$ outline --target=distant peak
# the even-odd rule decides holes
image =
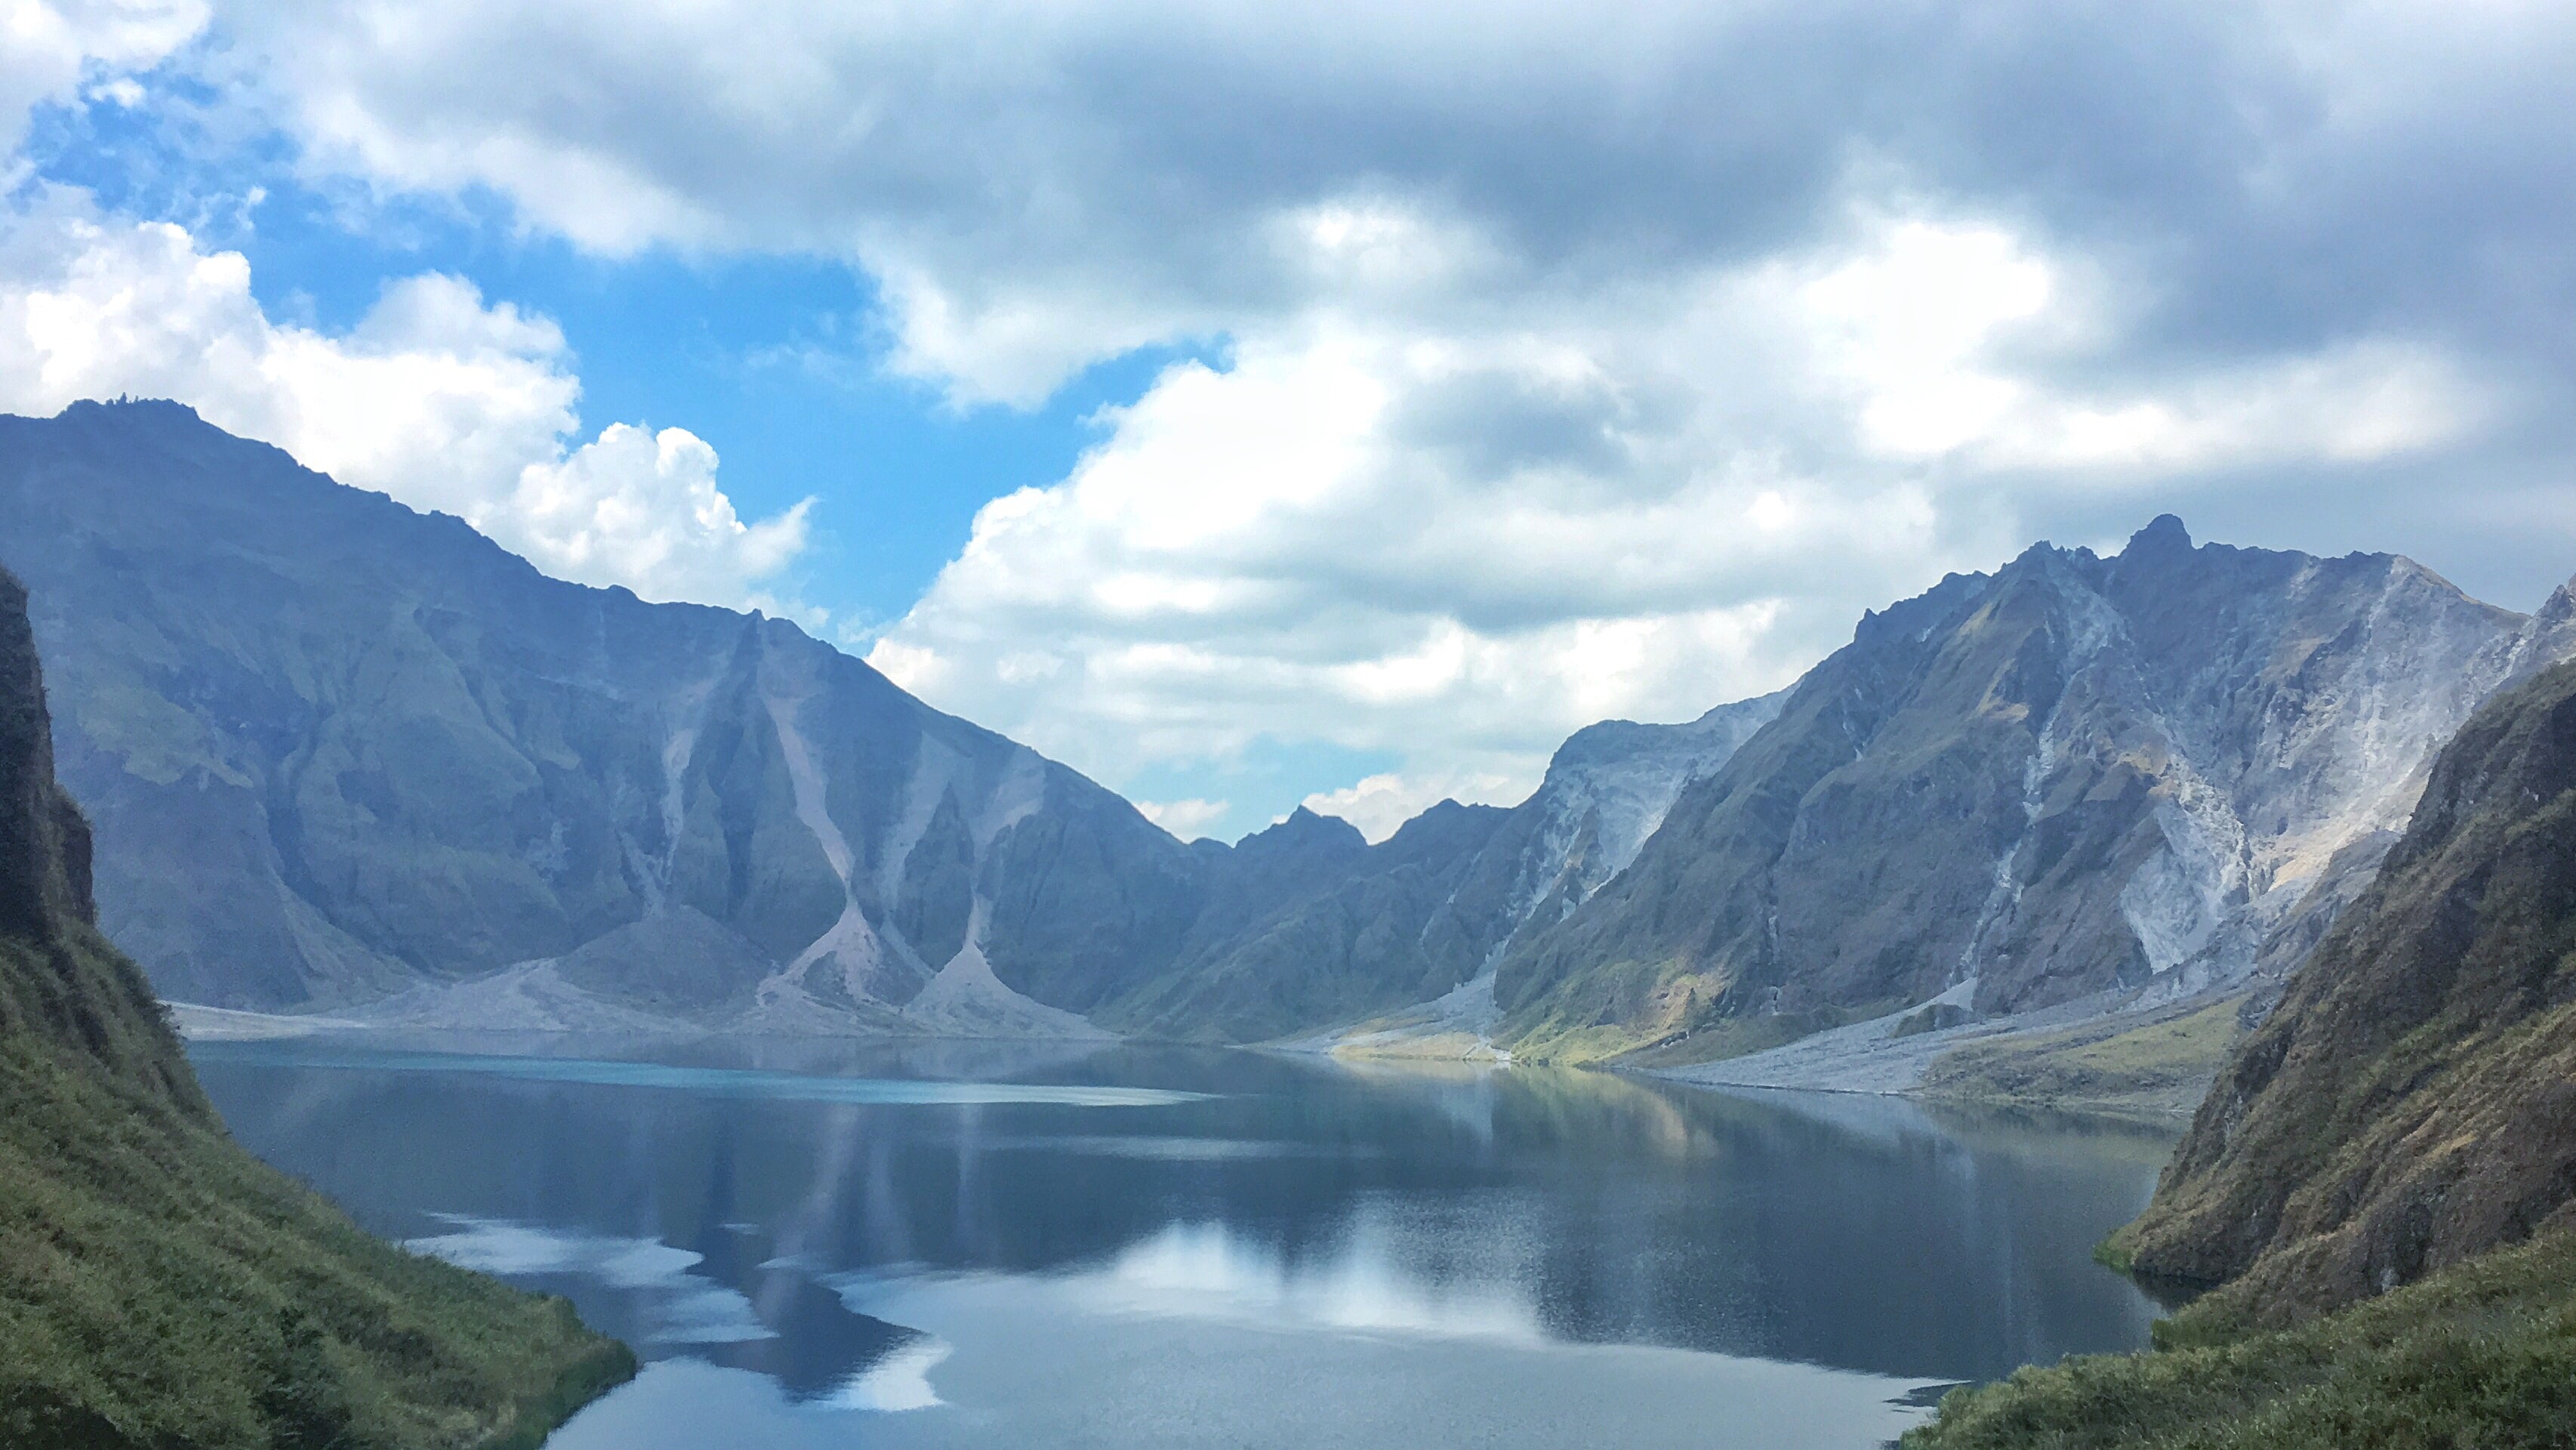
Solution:
[[[119,410],[183,417],[192,421],[202,421],[201,415],[189,405],[168,399],[142,398],[121,395],[109,400],[83,399],[68,404],[58,416],[78,416],[86,413]]]
[[[1319,814],[1301,805],[1270,827],[1245,838],[1239,845],[1250,845],[1256,842],[1274,845],[1290,842],[1334,841],[1364,844],[1364,838],[1355,826],[1338,817]]]
[[[2174,514],[2166,513],[2157,516],[2129,540],[2122,557],[2187,552],[2193,548],[2193,542],[2182,520]]]

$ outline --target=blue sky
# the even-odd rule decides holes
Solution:
[[[1569,731],[1605,716],[1669,720],[1779,686],[1846,637],[1857,613],[2045,539],[2110,549],[2155,512],[2179,511],[2205,540],[2413,554],[2484,598],[2527,609],[2576,568],[2576,344],[2560,322],[2576,304],[2576,19],[2557,6],[2187,4],[2140,12],[2049,4],[1718,3],[1246,6],[1161,0],[732,5],[36,0],[0,60],[0,408],[48,413],[77,395],[170,395],[354,483],[455,513],[568,578],[794,615],[927,698],[1095,774],[1180,833],[1240,834],[1306,802],[1381,834],[1434,799],[1515,800]]]
[[[559,236],[518,226],[507,201],[477,188],[452,197],[374,196],[352,185],[315,187],[297,172],[291,145],[274,134],[211,152],[188,111],[58,102],[35,113],[25,157],[35,178],[83,188],[126,213],[186,221],[201,244],[239,251],[250,260],[252,290],[270,316],[345,333],[375,304],[387,280],[428,271],[454,275],[559,323],[576,354],[585,417],[689,427],[722,454],[726,490],[748,515],[767,516],[814,497],[816,538],[793,572],[797,597],[831,611],[836,639],[898,619],[964,543],[976,509],[1004,492],[1058,482],[1102,431],[1091,420],[1101,405],[1131,402],[1182,349],[1147,347],[1088,367],[1035,408],[949,407],[935,385],[886,373],[880,303],[868,276],[839,260],[810,256],[687,254],[663,246],[616,258],[588,254]],[[174,66],[154,77],[196,107],[218,99]]]

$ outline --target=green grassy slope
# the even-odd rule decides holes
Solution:
[[[2201,1100],[2242,1032],[2238,1020],[2242,999],[2233,997],[2136,1026],[2089,1026],[2046,1033],[2016,1035],[1971,1043],[1943,1054],[1929,1068],[1921,1091],[1927,1096],[2167,1118],[2188,1116]]]
[[[87,828],[53,782],[46,715],[20,588],[0,573],[0,1445],[13,1450],[220,1450],[327,1446],[342,1450],[533,1446],[574,1407],[633,1372],[631,1352],[584,1329],[564,1301],[538,1298],[369,1238],[318,1196],[253,1159],[226,1136],[137,969],[90,925]]]
[[[1999,1385],[1951,1392],[1935,1421],[1906,1435],[1905,1450],[2348,1450],[2539,1450],[2576,1444],[2576,1237],[2556,1236],[2504,1250],[2366,1303],[2287,1329],[2259,1329],[2260,1306],[2227,1292],[2195,1304],[2158,1329],[2159,1351],[2139,1355],[2083,1357],[2021,1371]]]

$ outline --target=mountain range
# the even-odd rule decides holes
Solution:
[[[2265,1000],[2372,878],[2425,784],[2431,756],[2498,687],[2576,648],[2576,609],[2565,590],[2531,619],[2478,601],[2408,559],[2195,546],[2176,519],[2158,518],[2112,557],[2040,544],[1991,575],[1959,575],[1861,622],[1852,640],[1786,690],[1670,726],[1605,721],[1568,739],[1535,794],[1512,809],[1442,803],[1373,846],[1348,824],[1302,811],[1236,844],[1178,841],[1081,774],[928,705],[787,621],[553,581],[454,520],[339,485],[170,403],[76,404],[54,419],[0,418],[0,557],[26,575],[55,683],[63,775],[97,819],[100,922],[174,1001],[425,1025],[1145,1036],[1183,1040],[1460,1041],[1556,1060],[1687,1061],[1741,1054],[1855,1022],[1889,1033],[2253,991]]]
[[[1926,1026],[2116,994],[2177,996],[2235,987],[2294,965],[2384,854],[2422,791],[2431,756],[2498,686],[2576,648],[2576,597],[2563,589],[2531,619],[2475,600],[2415,562],[2385,553],[2341,558],[2192,544],[2178,519],[2163,516],[2111,557],[2039,544],[1993,575],[1954,575],[1926,594],[1864,618],[1850,643],[1797,682],[1774,724],[1679,798],[1631,867],[1561,923],[1520,940],[1499,964],[1497,990],[1512,1038],[1563,1057],[1594,1058],[1708,1033],[1719,1052],[1929,1004],[1945,1013]]]
[[[1257,1039],[1433,998],[1477,974],[1524,923],[1559,916],[1631,857],[1675,794],[1765,722],[1777,701],[1748,701],[1681,726],[1603,725],[1571,740],[1541,793],[1516,811],[1443,805],[1374,847],[1346,824],[1302,813],[1237,845],[1179,842],[1079,773],[925,704],[786,621],[553,581],[458,522],[345,487],[167,403],[77,404],[54,419],[0,418],[0,557],[24,570],[56,681],[63,773],[98,821],[100,919],[169,999],[227,1008],[331,1013],[426,1025],[1085,1035],[1115,1028],[1197,1039]]]

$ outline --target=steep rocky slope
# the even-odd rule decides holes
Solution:
[[[1074,1013],[1157,1034],[1230,1038],[1287,1033],[1434,996],[1483,969],[1524,922],[1554,920],[1625,864],[1685,782],[1712,768],[1778,708],[1776,699],[1724,707],[1684,726],[1603,724],[1570,740],[1533,801],[1510,813],[1443,806],[1374,850],[1345,824],[1302,815],[1237,847],[1175,842],[1111,793],[1005,739],[925,707],[870,669],[782,622],[548,580],[459,523],[340,486],[169,404],[76,405],[50,421],[0,417],[0,553],[40,584],[37,628],[57,666],[65,773],[99,816],[102,919],[169,998],[229,1007],[346,1012],[410,1024],[632,1027],[673,1020],[768,1031],[1090,1032]]]
[[[1912,1450],[2007,1450],[2011,1447],[2482,1447],[2537,1450],[2566,1444],[2576,1417],[2576,663],[2560,663],[2483,706],[2441,753],[2408,828],[2376,877],[2291,978],[2277,1011],[2236,1050],[2165,1174],[2149,1211],[2109,1246],[2138,1269],[2223,1285],[2157,1328],[2155,1353],[2075,1359],[1945,1398],[1938,1420],[1906,1435]],[[2563,590],[2527,632],[2517,666],[2561,649],[2572,596]]]
[[[2239,1301],[2283,1317],[2356,1300],[2543,1230],[2576,1225],[2576,662],[2552,668],[2481,709],[2442,754],[2409,828],[2372,885],[2294,976],[2278,1009],[2229,1061],[2165,1175],[2152,1208],[2121,1240],[2138,1269],[2205,1281],[2236,1280]]]
[[[1794,686],[1776,720],[1680,797],[1629,868],[1559,924],[1514,943],[1495,982],[1513,1041],[1537,1055],[1591,1059],[1685,1038],[1725,1052],[1935,1000],[1978,1014],[2022,1011],[2112,991],[2182,996],[2288,966],[2370,871],[2421,790],[2425,763],[2481,698],[2550,642],[2407,560],[2382,554],[2339,559],[2192,544],[2177,520],[2161,517],[2112,558],[2039,545],[1993,576],[1953,576],[1925,595],[1864,619],[1853,640]]]
[[[1606,721],[1576,733],[1558,750],[1539,789],[1508,811],[1442,802],[1375,847],[1366,847],[1355,828],[1305,812],[1228,850],[1201,842],[1213,872],[1206,910],[1171,973],[1111,1013],[1108,1021],[1160,1035],[1258,1039],[1431,1001],[1487,973],[1515,934],[1558,922],[1627,864],[1687,783],[1713,771],[1778,711],[1778,694],[1713,708],[1695,721],[1669,725]]]
[[[1191,854],[1109,792],[1007,740],[927,708],[866,667],[780,621],[584,588],[546,578],[457,522],[338,485],[169,404],[76,405],[54,420],[0,419],[0,552],[38,587],[37,630],[57,668],[65,775],[98,815],[102,922],[173,999],[266,1009],[345,1005],[516,969],[521,975],[622,988],[604,968],[635,953],[583,947],[639,925],[723,957],[725,990],[640,983],[642,997],[786,1030],[887,1026],[952,963],[998,1011],[1026,998],[1079,1012],[1114,997],[1169,961],[1201,905]]]
[[[0,572],[0,1443],[22,1448],[346,1446],[350,1447],[531,1446],[583,1399],[633,1370],[624,1348],[585,1332],[563,1301],[537,1299],[370,1239],[314,1195],[250,1158],[225,1136],[140,974],[91,925],[88,828],[54,780],[47,713],[21,586]]]

